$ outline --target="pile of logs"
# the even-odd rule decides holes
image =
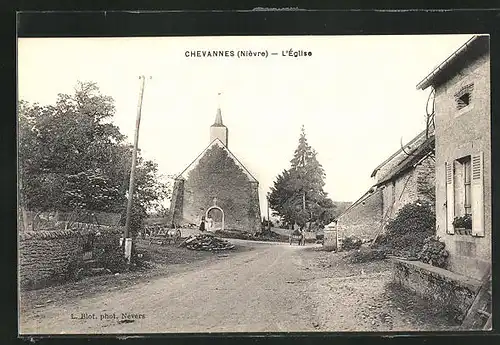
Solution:
[[[185,247],[192,250],[214,251],[229,250],[234,248],[233,244],[226,240],[220,239],[211,234],[200,234],[196,235],[192,235],[190,236],[180,243],[179,247]]]

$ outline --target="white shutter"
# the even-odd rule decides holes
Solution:
[[[454,168],[453,163],[445,163],[446,177],[446,212],[447,216],[446,227],[446,232],[449,234],[454,234],[454,228],[453,223],[455,215],[454,209],[455,207],[454,202],[455,204],[454,195]]]
[[[471,200],[472,222],[472,236],[484,236],[484,213],[483,170],[483,152],[480,152],[471,156],[471,168],[472,172],[471,185]]]

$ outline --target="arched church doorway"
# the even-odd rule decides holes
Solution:
[[[206,216],[205,216],[207,228],[208,231],[211,231],[224,230],[224,212],[221,207],[215,206],[211,206],[206,212]]]

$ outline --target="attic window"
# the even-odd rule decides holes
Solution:
[[[472,93],[474,86],[472,83],[461,88],[460,91],[455,94],[455,98],[457,110],[460,110],[470,105],[472,98]]]

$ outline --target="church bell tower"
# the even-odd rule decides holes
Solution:
[[[228,147],[228,128],[223,124],[222,119],[220,103],[220,100],[219,103],[214,123],[210,128],[210,142],[213,142],[213,140],[218,139],[227,147]],[[220,98],[221,92],[220,94],[219,92],[219,100]]]

